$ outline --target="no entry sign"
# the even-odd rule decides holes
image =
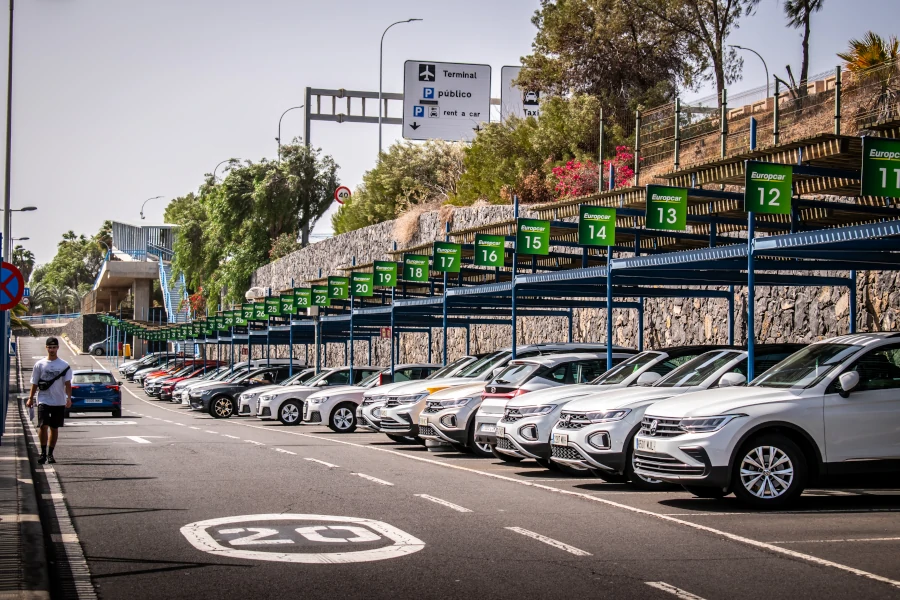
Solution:
[[[9,310],[18,305],[23,296],[25,288],[24,279],[20,270],[15,266],[7,262],[2,262],[2,268],[0,268],[0,311],[4,311]]]
[[[335,190],[334,195],[334,199],[340,204],[344,204],[344,202],[350,199],[351,195],[351,191],[348,187],[344,186],[340,186]]]

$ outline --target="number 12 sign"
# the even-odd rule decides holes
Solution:
[[[747,161],[745,172],[745,211],[750,212],[770,214],[791,214],[792,183],[792,167],[788,165]]]
[[[654,185],[646,185],[646,228],[659,230],[686,231],[686,219],[688,190],[684,188],[671,187]]]

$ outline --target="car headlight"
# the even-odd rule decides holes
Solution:
[[[240,393],[239,400],[241,400],[245,401],[249,400],[250,396],[248,393],[242,393],[241,395]]]
[[[684,418],[679,425],[679,428],[690,433],[705,433],[717,431],[734,419],[747,416],[743,414],[733,414],[729,415],[723,415],[708,417]]]
[[[429,395],[428,391],[413,395],[401,396],[397,398],[398,403],[403,404],[413,404],[425,398]]]
[[[272,396],[270,395],[263,395],[259,397],[259,401],[262,402],[269,402],[272,398]]]
[[[428,402],[433,406],[438,406],[442,409],[452,408],[465,406],[471,401],[475,399],[474,397],[464,397],[466,398],[451,399],[445,400]]]
[[[618,409],[614,410],[587,413],[584,417],[592,423],[601,423],[621,420],[631,412],[631,409]]]
[[[313,404],[321,404],[327,401],[329,399],[326,395],[326,397],[313,398],[309,401]]]
[[[384,395],[375,395],[371,396],[365,396],[362,405],[368,405],[383,401],[384,399]]]
[[[556,407],[556,405],[540,405],[542,406],[519,407],[515,409],[521,417],[539,416],[546,415],[553,411]]]

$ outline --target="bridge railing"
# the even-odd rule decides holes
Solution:
[[[63,314],[35,315],[27,315],[19,317],[23,321],[33,324],[57,323],[63,321],[68,321],[80,317],[82,313],[65,313]]]

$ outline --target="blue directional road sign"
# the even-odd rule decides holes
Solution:
[[[21,271],[11,263],[3,262],[0,268],[0,311],[4,311],[9,310],[18,305],[23,296],[25,288],[24,281]]]
[[[25,287],[24,290],[23,297],[30,297],[30,289],[29,287]]]
[[[427,87],[423,89],[423,99],[434,99],[435,97],[435,88],[429,87]]]
[[[413,105],[413,118],[425,118],[425,107],[420,105]]]

